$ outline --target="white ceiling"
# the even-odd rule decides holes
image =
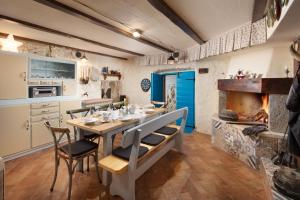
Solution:
[[[254,5],[254,0],[165,0],[166,3],[185,21],[189,24],[191,28],[197,32],[199,36],[203,38],[204,40],[208,40],[225,32],[231,29],[239,26],[247,22],[251,21],[252,17],[252,13]]]
[[[187,35],[167,18],[150,5],[147,0],[59,0],[59,1],[128,31],[132,29],[138,29],[142,30],[145,37],[161,45],[175,50],[189,47],[197,43]],[[93,24],[30,0],[0,0],[0,14],[5,15],[47,27],[83,37],[100,42],[125,49],[144,54],[158,54],[163,52],[160,50]],[[253,5],[254,0],[165,0],[167,4],[171,7],[205,40],[212,38],[217,35],[251,20]],[[128,57],[133,56],[122,52],[105,48],[75,39],[65,37],[39,31],[6,21],[0,20],[0,32],[11,33],[21,36],[60,44],[99,52],[117,56]]]

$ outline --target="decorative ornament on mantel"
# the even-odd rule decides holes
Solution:
[[[141,88],[144,92],[148,92],[151,86],[151,82],[148,78],[144,78],[143,80],[142,78],[141,84]]]
[[[11,34],[9,34],[6,39],[0,38],[0,42],[2,47],[1,49],[5,51],[18,52],[18,47],[19,47],[24,44],[23,43],[18,41],[14,40],[14,36]]]

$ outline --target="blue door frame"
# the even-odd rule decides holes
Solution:
[[[152,73],[151,79],[151,100],[158,101],[164,101],[163,96],[164,98],[163,92],[164,94],[164,76],[167,75],[172,75],[176,74],[177,75],[176,84],[176,108],[179,109],[184,107],[188,107],[188,113],[186,125],[185,130],[186,133],[191,133],[195,127],[195,72],[193,71],[188,71],[186,72],[180,72],[164,74],[160,74]],[[176,124],[180,124],[181,120],[179,120]]]

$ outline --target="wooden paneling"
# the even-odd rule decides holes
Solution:
[[[292,78],[264,78],[260,79],[244,79],[240,80],[234,79],[222,79],[218,80],[218,89],[224,91],[233,91],[242,92],[259,93],[280,94],[288,94],[290,88],[293,80]]]
[[[19,106],[0,107],[0,128],[1,126],[0,133],[0,156],[4,156],[19,152],[30,149],[30,128],[29,123],[30,109],[30,105],[17,105]]]
[[[26,56],[9,53],[0,53],[0,72],[1,70],[0,77],[0,99],[12,99],[27,98],[27,77],[26,73],[27,73],[28,60]]]

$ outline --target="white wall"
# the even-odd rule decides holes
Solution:
[[[127,63],[127,66],[122,69],[123,77],[123,88],[122,93],[128,95],[130,103],[145,104],[150,103],[150,92],[143,92],[140,87],[140,82],[143,78],[147,78],[151,79],[151,73],[156,70],[161,69],[165,69],[179,67],[191,67],[195,69],[196,73],[196,93],[195,105],[196,113],[196,129],[200,132],[210,134],[212,116],[217,113],[218,107],[218,100],[217,79],[228,78],[230,74],[235,74],[239,68],[252,73],[259,73],[263,74],[263,77],[284,77],[284,66],[289,66],[290,70],[292,70],[293,60],[289,53],[288,44],[274,44],[272,45],[268,45],[253,47],[236,52],[219,56],[211,57],[197,62],[178,65],[152,66],[138,66],[134,60]],[[198,68],[209,68],[209,74],[198,74]]]

